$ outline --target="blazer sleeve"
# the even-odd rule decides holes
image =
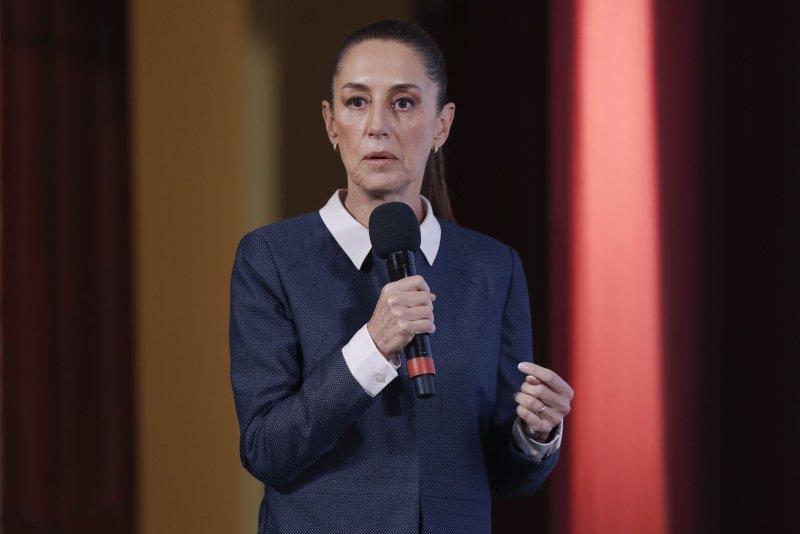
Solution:
[[[293,480],[336,444],[341,435],[353,424],[373,401],[350,373],[340,350],[332,352],[313,369],[304,369],[299,342],[288,302],[274,258],[265,237],[254,232],[244,237],[238,248],[232,272],[230,323],[231,378],[240,430],[240,454],[243,465],[251,474],[269,486],[280,486]]]
[[[525,378],[516,366],[523,361],[532,361],[531,317],[526,280],[518,253],[509,247],[511,273],[507,296],[502,318],[502,329],[501,346],[498,369],[496,401],[490,431],[490,446],[488,454],[489,475],[491,488],[497,495],[514,496],[532,493],[542,485],[557,461],[558,451],[540,462],[520,452],[513,442],[512,429],[516,416],[516,404],[514,397]]]

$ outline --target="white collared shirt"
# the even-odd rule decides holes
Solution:
[[[326,227],[357,269],[360,269],[365,259],[372,249],[368,229],[359,222],[348,212],[343,203],[347,190],[337,190],[319,212]],[[420,249],[429,264],[433,265],[438,252],[441,239],[441,228],[438,221],[434,215],[431,204],[425,197],[421,196],[425,216],[420,225],[421,240]]]
[[[398,355],[391,361],[387,361],[377,348],[369,333],[365,323],[342,349],[343,356],[351,373],[368,394],[374,397],[399,375],[397,371],[401,365],[401,360]],[[348,212],[343,203],[347,190],[337,190],[319,212],[324,224],[356,268],[360,269],[372,247],[369,236],[369,231]],[[422,195],[424,218],[420,225],[421,240],[420,249],[429,265],[433,265],[439,250],[441,239],[441,227],[433,212],[431,203]],[[559,449],[563,427],[563,420],[557,429],[557,435],[551,442],[544,444],[535,441],[523,433],[520,419],[516,418],[513,433],[514,440],[521,451],[532,457],[540,460]]]

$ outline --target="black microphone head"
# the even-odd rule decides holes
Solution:
[[[414,212],[407,204],[400,202],[389,202],[376,207],[370,215],[369,224],[369,233],[372,246],[377,255],[383,259],[396,252],[405,251],[415,251],[419,250],[421,239],[419,224]]]

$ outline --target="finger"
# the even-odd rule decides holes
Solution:
[[[515,399],[517,403],[530,411],[539,418],[548,420],[554,424],[558,424],[563,419],[564,415],[560,410],[549,405],[541,399],[527,395],[523,393],[517,393]]]
[[[555,408],[561,410],[568,408],[569,402],[567,398],[563,394],[559,394],[551,390],[545,384],[535,385],[523,383],[520,388],[522,392],[537,398],[547,405]]]
[[[385,298],[410,293],[429,293],[423,290],[418,281],[414,281],[409,277],[385,284],[381,290],[381,297]]]
[[[561,378],[558,374],[551,370],[530,362],[521,362],[518,366],[519,370],[529,375],[533,376],[542,382],[546,384],[552,389],[557,392],[567,394],[571,399],[574,395],[574,391],[568,383]]]
[[[530,411],[538,416],[540,412],[545,413],[541,410],[544,406],[546,411],[547,405],[541,400],[535,397],[519,392],[517,392],[514,397],[517,404],[524,407]]]
[[[529,433],[540,433],[546,435],[561,422],[560,420],[554,421],[552,418],[544,416],[549,409],[546,405],[541,405],[539,410],[533,411],[522,405],[518,405],[517,409],[517,413],[529,429]],[[543,406],[544,411],[540,411]]]
[[[556,425],[560,423],[566,415],[563,411],[547,404],[540,399],[535,400],[539,402],[530,402],[522,404],[525,407],[535,415],[540,418],[548,421],[554,425]]]
[[[538,417],[533,413],[521,405],[518,405],[516,411],[517,414],[528,427],[531,433],[537,433],[548,434],[555,426],[550,422]]]
[[[414,275],[402,279],[392,283],[404,291],[422,291],[430,293],[430,288],[422,276],[418,275]]]
[[[530,384],[535,385],[543,384],[541,381],[534,376],[530,375],[525,376],[525,381]]]
[[[421,319],[423,320],[406,321],[404,330],[408,333],[414,335],[420,334],[424,333],[431,334],[435,333],[436,329],[435,323],[431,320],[427,319]]]
[[[427,293],[414,291],[415,292],[407,292],[391,294],[386,298],[386,302],[392,309],[399,310],[406,308],[419,307],[425,307],[432,309],[432,302]]]
[[[525,394],[526,393],[520,393],[518,394],[527,396],[530,400],[519,402],[537,415],[555,422],[559,421],[565,417],[568,410],[556,405],[552,405],[543,399]]]
[[[434,316],[433,312],[430,308],[420,307],[416,307],[414,308],[407,308],[402,315],[400,319],[406,322],[427,321],[434,323]]]
[[[393,312],[397,320],[413,321],[422,320],[427,320],[434,321],[434,312],[432,306],[415,306],[413,307],[407,307],[399,308]]]

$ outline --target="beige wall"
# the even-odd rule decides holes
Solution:
[[[235,2],[170,2],[144,0],[131,2],[131,33],[135,239],[138,447],[138,531],[149,534],[245,532],[241,504],[247,500],[246,474],[240,469],[237,452],[237,433],[227,373],[227,282],[236,240],[244,228],[243,202],[246,192],[241,103],[244,42],[241,7]],[[262,217],[276,216],[264,210]]]
[[[301,212],[317,209],[335,186],[344,186],[344,174],[323,133],[319,103],[326,94],[331,57],[344,34],[364,22],[386,16],[408,16],[410,0],[390,10],[374,2],[348,0],[343,2],[276,1],[134,0],[130,3],[132,144],[134,187],[138,452],[138,532],[148,534],[255,532],[260,485],[239,466],[238,434],[228,375],[228,287],[231,262],[238,239],[250,228]]]

